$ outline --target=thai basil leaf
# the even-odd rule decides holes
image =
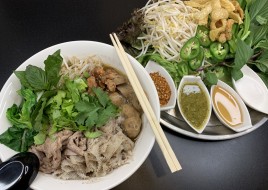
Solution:
[[[60,78],[60,76],[59,74],[63,60],[63,59],[60,55],[60,49],[53,54],[48,56],[48,58],[44,61],[45,67],[45,72],[48,80],[51,86],[55,86],[57,85]]]

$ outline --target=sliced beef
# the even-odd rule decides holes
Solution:
[[[84,152],[87,148],[87,140],[84,136],[81,131],[78,131],[76,132],[70,137],[68,142],[67,147],[69,149],[73,152],[81,156],[85,155],[84,154]]]
[[[74,133],[68,130],[64,130],[60,132],[59,132],[52,137],[46,139],[45,143],[41,145],[36,145],[31,147],[29,151],[35,153],[38,157],[40,161],[40,171],[41,171],[48,174],[53,172],[60,166],[61,160],[61,151],[66,144],[67,144],[67,139]]]

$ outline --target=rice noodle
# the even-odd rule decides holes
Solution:
[[[142,51],[138,57],[146,53],[150,45],[151,47],[163,57],[167,59],[172,61],[174,60],[179,61],[179,53],[181,48],[186,41],[190,38],[194,36],[196,31],[197,25],[194,21],[194,13],[198,12],[199,10],[193,8],[185,5],[182,0],[161,0],[156,2],[149,0],[147,3],[140,11],[143,11],[144,15],[144,26],[145,34],[139,37],[138,39],[141,40],[142,47]]]

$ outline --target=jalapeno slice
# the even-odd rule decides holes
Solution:
[[[209,37],[209,29],[207,27],[200,25],[198,25],[196,33],[196,36],[199,40],[201,46],[205,47],[209,47],[209,46],[211,43],[211,41]]]
[[[187,65],[187,62],[185,61],[181,61],[178,65],[177,70],[180,77],[184,77],[182,76],[187,75],[189,74],[189,69]]]
[[[193,59],[188,62],[190,69],[194,71],[199,68],[202,64],[204,57],[204,52],[203,48],[200,48],[200,52],[198,56],[197,57]]]
[[[210,46],[210,51],[213,57],[216,59],[222,61],[220,60],[224,60],[224,59],[228,53],[229,51],[229,45],[227,43],[213,42]]]
[[[193,59],[197,57],[200,51],[200,45],[199,40],[195,37],[190,38],[186,43],[185,43],[181,49],[180,53],[180,57],[184,60],[188,61]]]

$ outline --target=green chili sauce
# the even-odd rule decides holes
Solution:
[[[179,101],[181,108],[181,110],[184,116],[188,121],[194,128],[198,129],[202,128],[209,115],[209,101],[207,96],[202,88],[198,84],[194,83],[188,83],[183,86],[179,95]]]

